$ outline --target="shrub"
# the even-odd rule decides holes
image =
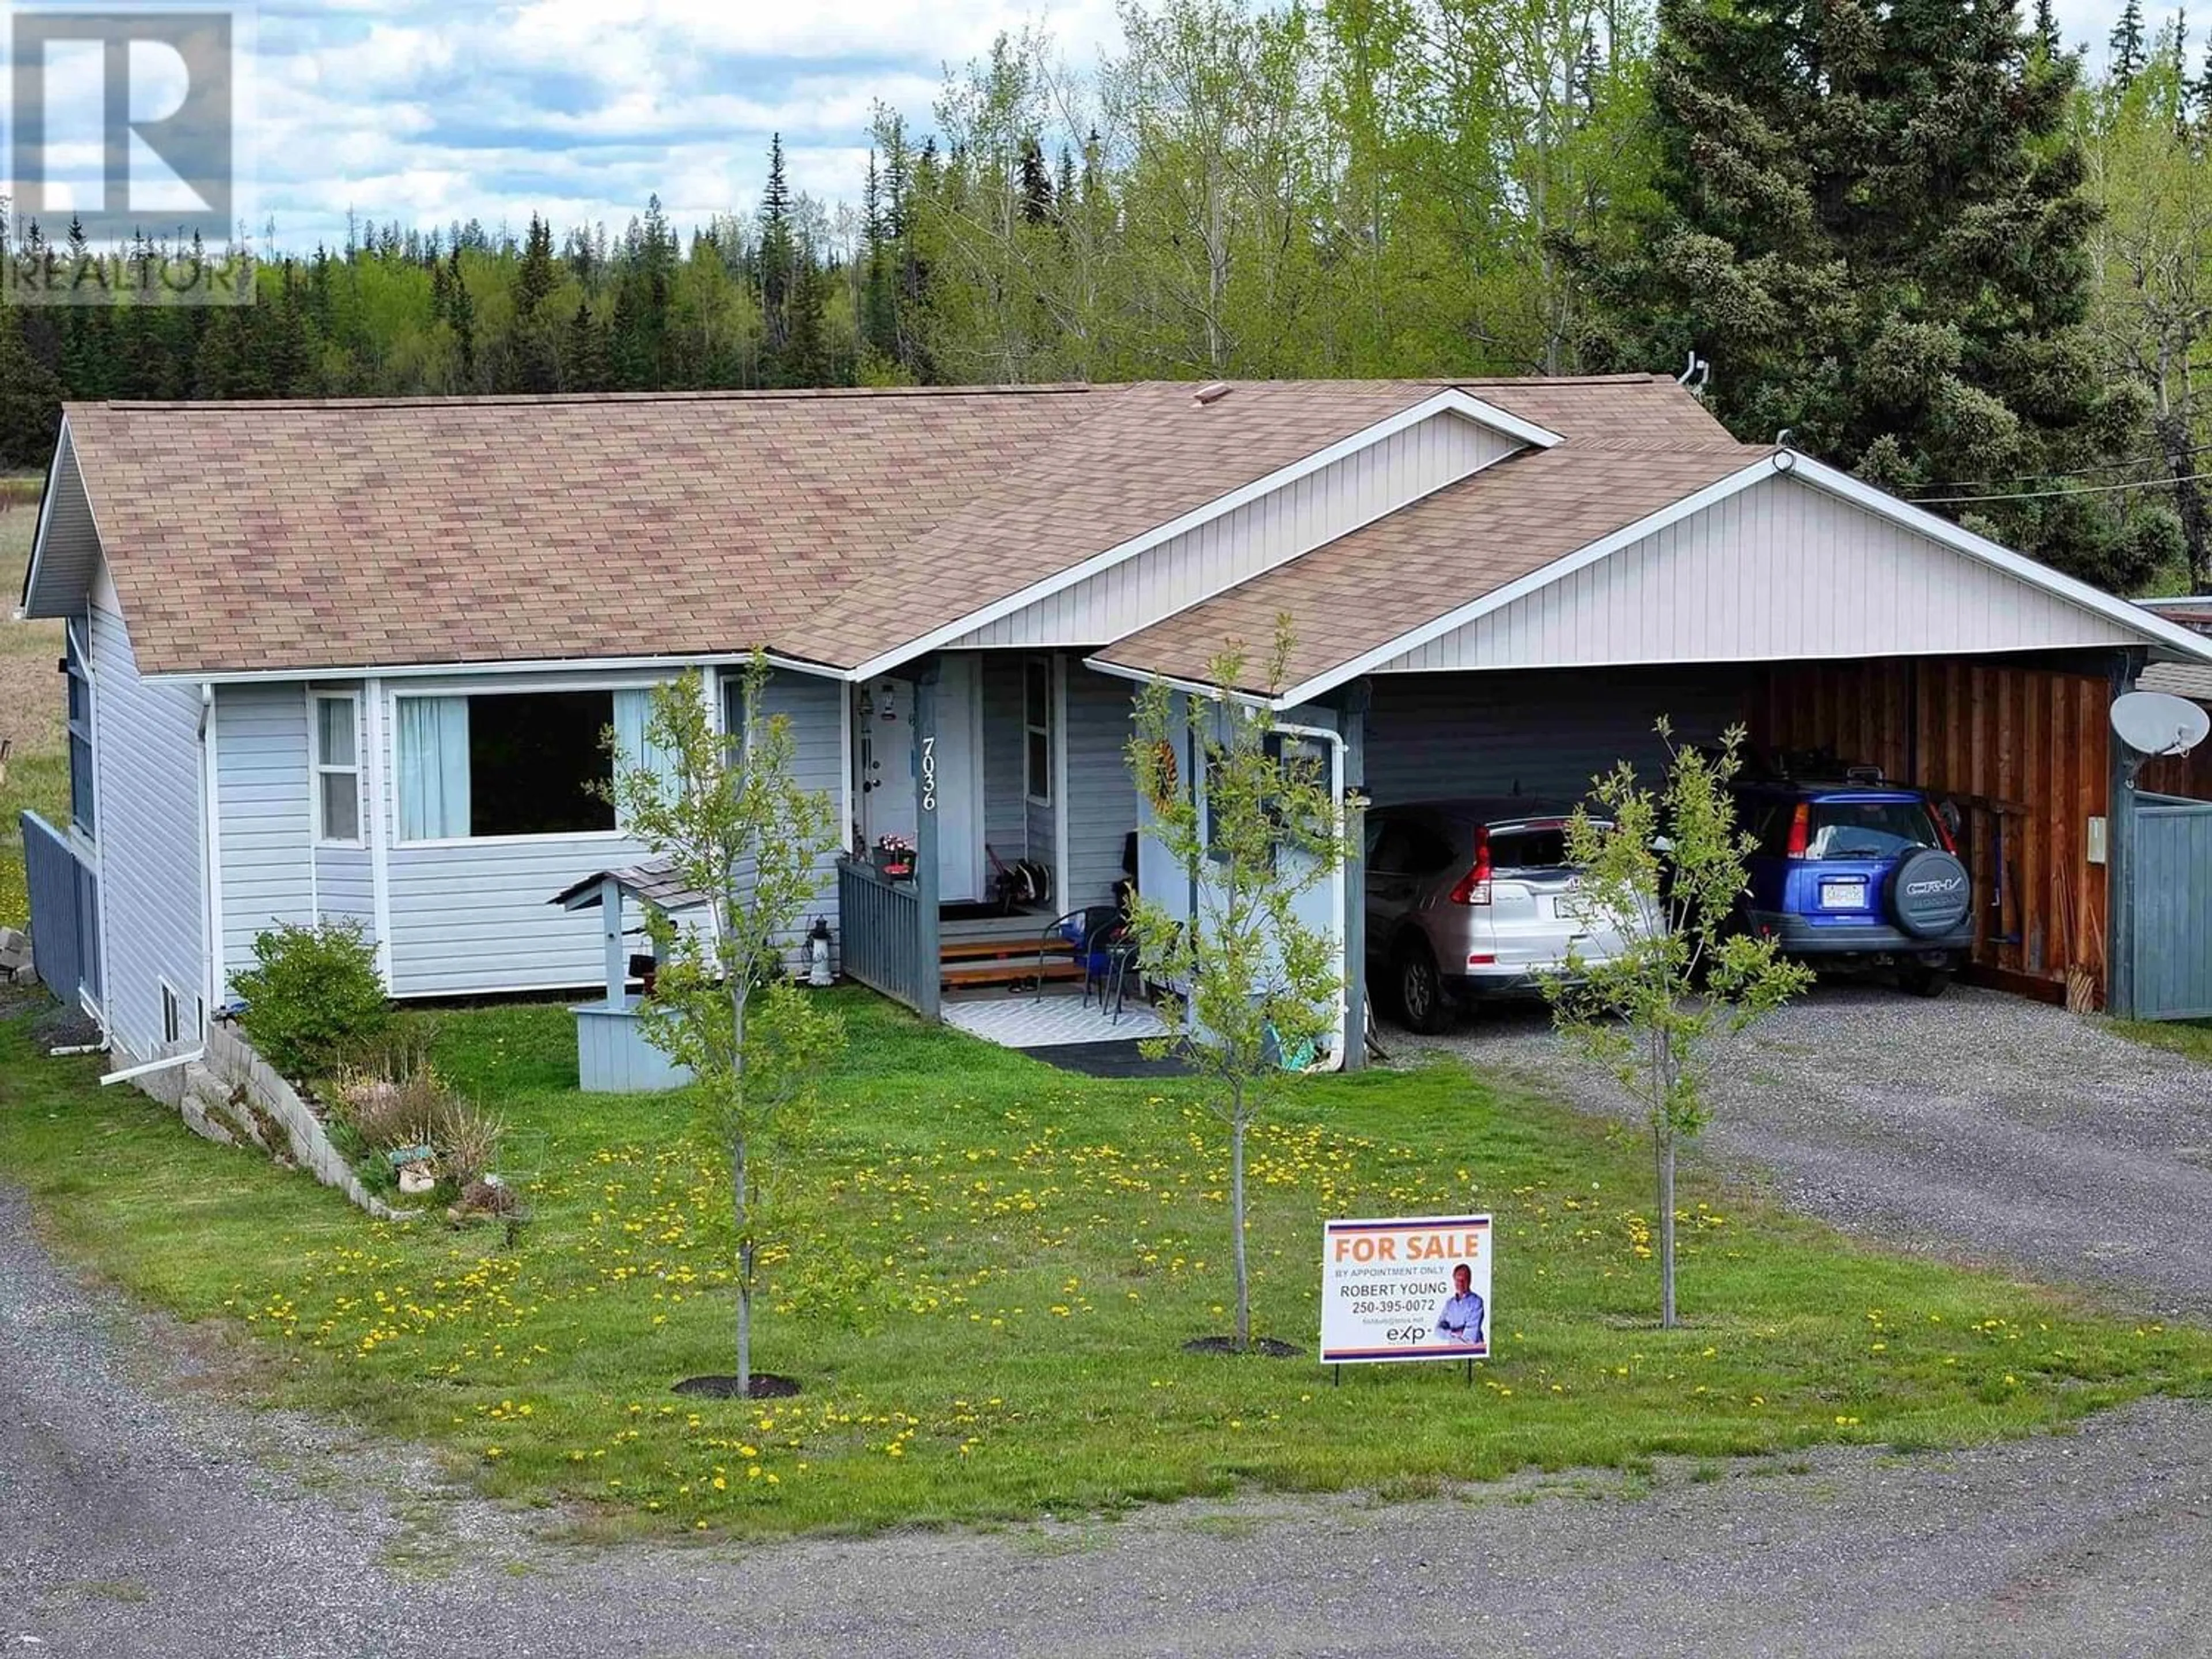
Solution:
[[[425,1062],[402,1075],[351,1070],[340,1078],[333,1091],[332,1115],[361,1148],[361,1160],[389,1169],[385,1153],[402,1147],[428,1146],[434,1152],[441,1177],[464,1189],[480,1181],[495,1163],[504,1125],[478,1111]]]
[[[257,934],[254,943],[255,966],[236,976],[234,983],[246,1006],[240,1022],[252,1044],[280,1072],[299,1079],[328,1073],[345,1053],[381,1033],[390,1016],[374,951],[358,923],[348,921],[309,927],[284,924]]]

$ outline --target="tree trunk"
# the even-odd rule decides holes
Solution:
[[[2180,413],[2171,409],[2160,411],[2153,420],[2154,433],[2165,454],[2184,538],[2190,591],[2201,593],[2212,581],[2212,572],[2208,570],[2208,515],[2203,485],[2194,478],[2195,467],[2190,425]]]
[[[1245,1219],[1244,1150],[1246,1125],[1240,1098],[1231,1126],[1231,1196],[1234,1236],[1232,1247],[1236,1293],[1235,1348],[1241,1353],[1249,1350],[1251,1340]]]
[[[752,1285],[755,1255],[747,1223],[747,1176],[744,1146],[741,1138],[732,1146],[733,1218],[738,1233],[738,1270],[737,1374],[738,1397],[750,1397],[751,1378],[750,1359]]]
[[[1674,1134],[1664,1129],[1656,1132],[1659,1215],[1659,1245],[1662,1328],[1670,1329],[1676,1326],[1674,1188],[1675,1169]]]

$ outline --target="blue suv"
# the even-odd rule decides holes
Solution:
[[[1753,933],[1778,939],[1784,953],[1818,967],[1841,969],[1894,969],[1905,988],[1930,998],[1940,994],[1969,955],[1972,940],[1972,884],[1944,819],[1923,793],[1855,769],[1838,783],[1760,778],[1739,779],[1733,787],[1738,821],[1758,842],[1747,862],[1750,887],[1739,905],[1737,922]]]

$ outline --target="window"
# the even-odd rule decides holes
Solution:
[[[1386,821],[1370,854],[1370,866],[1378,873],[1413,876],[1431,875],[1458,862],[1451,842],[1431,825],[1407,818],[1394,817]]]
[[[1025,793],[1030,802],[1049,806],[1053,801],[1054,706],[1052,661],[1045,657],[1028,659],[1024,665],[1024,763]]]
[[[649,692],[597,690],[400,697],[398,701],[397,744],[401,841],[410,842],[610,832],[617,828],[615,806],[596,791],[612,779],[612,765],[603,738],[610,726],[641,734],[625,740],[625,748],[641,741]]]
[[[1929,809],[1917,801],[1894,802],[1822,802],[1811,807],[1808,856],[1814,859],[1888,859],[1918,848],[1930,848],[1940,844]]]
[[[163,1041],[165,1044],[174,1044],[179,1040],[181,1034],[181,1016],[180,1001],[177,993],[167,981],[160,981]]]
[[[326,842],[358,844],[361,840],[361,787],[358,741],[358,701],[352,694],[316,696],[313,700],[314,714],[314,761],[318,839]]]
[[[68,676],[67,727],[70,765],[70,817],[76,830],[90,838],[95,832],[92,730],[92,684],[79,643],[79,628],[73,623],[67,628],[65,666]]]

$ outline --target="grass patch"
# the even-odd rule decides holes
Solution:
[[[2181,1054],[2205,1064],[2212,1064],[2212,1021],[2136,1021],[2117,1020],[2110,1022],[2112,1030],[2130,1040]]]
[[[19,812],[27,807],[53,821],[66,810],[68,788],[64,727],[65,693],[53,666],[64,647],[60,623],[12,621],[33,540],[40,482],[35,476],[0,476],[0,734],[13,743],[7,781],[0,783],[0,925],[21,927],[27,922],[27,898],[22,862]]]
[[[1188,1356],[1182,1340],[1226,1328],[1224,1137],[1170,1083],[1084,1080],[917,1022],[872,998],[840,993],[854,1041],[830,1088],[783,1260],[771,1269],[756,1364],[804,1379],[801,1398],[765,1404],[678,1401],[673,1382],[729,1366],[731,1335],[720,1176],[679,1099],[578,1095],[571,1019],[559,1006],[508,1006],[440,1017],[434,1053],[447,1076],[547,1145],[532,1224],[510,1249],[492,1233],[374,1224],[303,1178],[198,1140],[142,1096],[94,1086],[94,1063],[39,1058],[22,1018],[0,1020],[0,1175],[27,1186],[52,1241],[155,1306],[244,1337],[270,1397],[431,1446],[491,1494],[529,1504],[568,1500],[593,1535],[665,1529],[753,1535],[1113,1511],[1134,1503],[1255,1488],[1411,1494],[1534,1468],[1650,1470],[1651,1457],[1787,1454],[1823,1441],[1947,1446],[2045,1427],[2151,1390],[2203,1391],[2212,1373],[2212,1333],[2105,1319],[2054,1293],[1922,1261],[1888,1258],[1690,1176],[1682,1195],[1684,1330],[1656,1331],[1644,1143],[1599,1121],[1491,1087],[1456,1066],[1317,1081],[1255,1137],[1252,1245],[1258,1327],[1313,1352],[1322,1218],[1488,1206],[1498,1217],[1496,1357],[1466,1383],[1458,1365],[1346,1369],[1339,1388],[1313,1363]]]

